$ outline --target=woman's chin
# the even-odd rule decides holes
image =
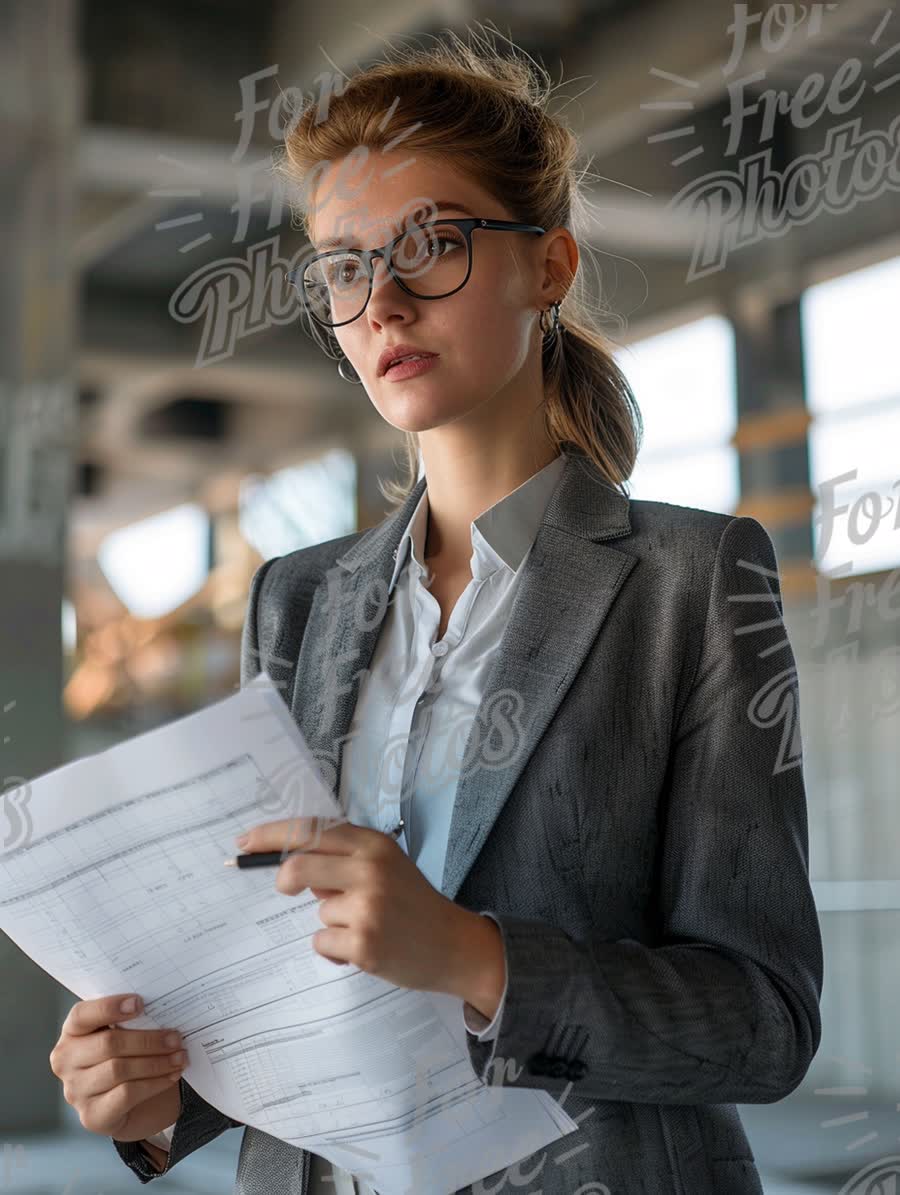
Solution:
[[[465,413],[456,405],[443,400],[436,394],[429,395],[420,391],[418,394],[408,393],[388,401],[383,400],[378,404],[382,416],[398,430],[410,432],[421,432],[452,421]]]

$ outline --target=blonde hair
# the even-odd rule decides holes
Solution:
[[[546,110],[551,91],[547,72],[526,55],[505,56],[496,50],[489,35],[475,35],[470,46],[449,30],[450,40],[430,46],[403,46],[353,76],[329,97],[327,119],[310,103],[287,124],[283,153],[273,169],[304,196],[291,207],[309,237],[308,181],[322,164],[334,162],[365,145],[371,152],[388,149],[395,140],[404,149],[447,161],[498,199],[516,220],[550,229],[564,225],[576,236],[585,225],[587,204],[574,168],[579,148],[575,135]],[[553,343],[541,350],[546,397],[542,408],[547,435],[560,451],[583,451],[609,483],[622,491],[633,469],[643,432],[639,408],[626,377],[613,358],[613,342],[601,331],[597,317],[605,312],[590,302],[580,269],[559,308],[560,329]],[[405,457],[402,481],[378,482],[385,499],[399,504],[417,483],[420,463],[417,434],[405,431]]]

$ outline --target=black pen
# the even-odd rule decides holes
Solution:
[[[304,853],[302,847],[295,851],[290,851],[286,854],[281,851],[257,852],[249,852],[230,859],[223,860],[225,867],[249,868],[271,866],[278,866],[294,853]],[[389,833],[396,838],[402,831],[405,823],[402,817],[399,822]]]

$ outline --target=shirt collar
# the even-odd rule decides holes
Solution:
[[[485,577],[500,567],[507,567],[514,573],[521,564],[535,539],[545,508],[565,466],[565,455],[561,452],[556,458],[521,485],[483,512],[470,524],[473,550],[471,565],[473,577]],[[391,593],[410,554],[417,564],[425,570],[424,550],[428,516],[428,498],[426,485],[405,529],[397,549],[396,559],[389,589]]]

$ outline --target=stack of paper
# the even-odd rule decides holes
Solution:
[[[310,891],[291,897],[274,889],[275,868],[237,869],[222,866],[235,852],[234,837],[255,824],[296,816],[341,818],[339,809],[273,681],[263,672],[236,694],[198,712],[30,781],[30,834],[0,855],[0,927],[39,965],[82,1000],[134,990],[145,1000],[145,1014],[123,1023],[128,1028],[177,1028],[191,1058],[183,1077],[203,1098],[229,1116],[299,1147],[305,1146],[365,1179],[383,1195],[445,1195],[520,1160],[579,1127],[545,1091],[487,1086],[477,1080],[468,1057],[460,999],[398,987],[351,966],[334,964],[314,951],[310,939],[323,926]]]

